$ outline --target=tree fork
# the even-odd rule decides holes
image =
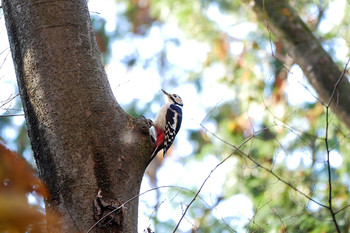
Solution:
[[[1,0],[20,94],[24,110],[28,132],[40,176],[46,184],[51,194],[50,198],[44,202],[48,213],[53,211],[62,216],[60,224],[62,232],[85,232],[94,224],[93,201],[101,188],[103,197],[121,204],[138,194],[143,174],[153,148],[149,135],[146,120],[134,119],[121,109],[114,97],[108,82],[97,46],[92,28],[86,0],[68,1],[36,0]],[[123,213],[122,232],[137,232],[138,201],[127,204]],[[49,225],[48,232],[56,232],[58,227]],[[99,229],[99,231],[118,232],[118,229]]]

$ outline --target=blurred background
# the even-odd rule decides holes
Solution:
[[[287,54],[278,40],[271,36],[265,22],[258,22],[252,11],[237,0],[203,0],[197,1],[151,0],[89,0],[88,4],[95,33],[112,89],[119,104],[132,116],[154,119],[157,112],[166,101],[161,89],[180,95],[184,102],[183,124],[174,144],[164,160],[161,155],[153,161],[147,170],[143,180],[141,193],[156,188],[140,196],[139,223],[139,232],[147,232],[148,226],[155,232],[172,232],[185,209],[205,180],[210,175],[198,197],[189,209],[179,228],[179,232],[332,232],[334,228],[329,210],[317,203],[328,204],[329,182],[329,171],[333,177],[332,188],[334,209],[341,210],[336,216],[342,231],[347,232],[350,226],[349,196],[350,184],[349,131],[331,111],[329,116],[328,141],[330,148],[330,171],[327,166],[327,152],[325,144],[326,122],[325,107],[317,100],[317,94],[307,81],[302,71]],[[345,0],[290,0],[290,4],[313,32],[342,71],[349,57],[350,34],[350,2]],[[0,12],[0,137],[2,142],[25,159],[35,172],[35,164],[27,135],[24,117],[18,92],[2,11]],[[22,190],[25,198],[31,208],[44,214],[42,197],[46,194],[39,186]],[[251,135],[255,136],[242,146],[243,153],[234,153],[234,146],[238,146]],[[295,188],[315,200],[311,201],[299,192]],[[3,182],[0,187],[7,188],[8,182]],[[225,161],[211,173],[214,168],[227,157]],[[16,176],[12,179],[22,179]]]

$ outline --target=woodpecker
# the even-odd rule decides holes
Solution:
[[[148,163],[150,163],[159,151],[163,149],[163,157],[165,157],[168,150],[172,144],[181,126],[182,118],[182,112],[183,102],[180,96],[176,94],[170,94],[162,89],[163,93],[168,97],[168,101],[160,110],[157,114],[155,121],[152,123],[156,130],[156,135],[155,148]]]

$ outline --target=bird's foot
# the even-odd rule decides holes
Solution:
[[[154,124],[152,120],[151,119],[147,119],[146,117],[142,115],[141,117],[147,122],[149,128],[152,128],[150,127],[154,126]]]

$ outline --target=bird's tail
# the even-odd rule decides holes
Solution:
[[[147,166],[148,166],[158,153],[162,148],[160,147],[156,147],[153,152],[151,156]]]
[[[163,153],[163,157],[164,159],[168,150],[168,148],[164,148],[163,151],[164,151]]]

